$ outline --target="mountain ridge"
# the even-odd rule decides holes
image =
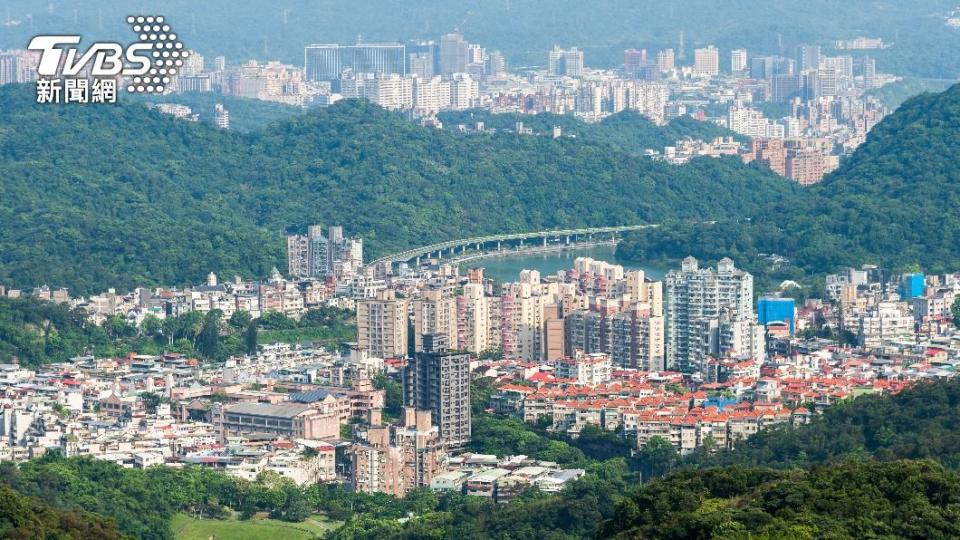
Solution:
[[[397,249],[474,234],[583,225],[603,225],[658,222],[667,219],[708,219],[728,213],[747,215],[759,207],[755,194],[782,195],[798,190],[786,180],[731,159],[701,159],[677,168],[588,141],[539,137],[464,137],[423,127],[366,102],[349,101],[293,117],[249,134],[236,134],[166,117],[133,103],[114,106],[50,107],[35,104],[27,87],[1,88],[0,133],[0,197],[12,202],[0,211],[0,284],[24,287],[47,283],[83,293],[114,287],[197,282],[210,271],[256,277],[286,264],[282,235],[314,223],[343,225],[349,234],[364,237],[368,258]]]

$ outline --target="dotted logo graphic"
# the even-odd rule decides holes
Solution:
[[[140,43],[149,43],[152,47],[153,64],[145,75],[132,77],[132,82],[127,88],[128,92],[135,93],[162,93],[166,85],[170,83],[172,79],[183,64],[183,60],[189,56],[189,52],[183,49],[183,45],[178,39],[162,16],[127,16],[127,22],[138,35]]]

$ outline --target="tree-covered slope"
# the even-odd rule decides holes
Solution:
[[[887,463],[854,462],[806,470],[778,471],[761,468],[730,467],[680,473],[646,485],[618,505],[615,517],[604,525],[598,537],[624,539],[778,539],[937,538],[954,538],[960,535],[960,475],[931,461],[898,461]]]
[[[691,228],[680,226],[667,231],[639,234],[623,245],[624,254],[634,257],[681,257],[690,253],[710,259],[726,248],[728,255],[748,259],[762,252],[787,255],[798,267],[814,274],[833,271],[845,265],[879,264],[899,269],[917,265],[930,272],[953,271],[960,266],[960,252],[955,248],[960,242],[960,169],[955,166],[960,158],[960,84],[938,94],[925,94],[909,100],[872,130],[864,144],[823,182],[789,196],[762,204],[751,220],[723,220],[714,227]]]
[[[708,457],[700,456],[691,462],[697,466],[734,464],[788,467],[838,462],[853,457],[887,461],[901,459],[935,459],[954,469],[960,469],[960,381],[952,380],[948,382],[920,384],[893,396],[865,396],[828,409],[810,424],[798,427],[780,426],[765,430],[742,442],[732,451],[718,453]]]
[[[699,220],[754,213],[763,201],[797,192],[791,183],[731,159],[703,159],[679,168],[632,156],[602,144],[570,139],[487,137],[460,137],[417,125],[368,103],[351,101],[298,116],[251,134],[239,134],[165,117],[138,104],[75,107],[35,105],[29,86],[0,87],[0,199],[0,283],[25,287],[40,283],[67,286],[77,292],[161,283],[177,284],[199,280],[209,271],[255,277],[285,264],[284,233],[314,223],[343,224],[349,234],[364,236],[368,255],[471,234],[571,226],[651,223],[669,219]]]
[[[957,450],[960,439],[960,381],[922,383],[893,396],[866,396],[828,409],[806,426],[774,426],[738,443],[734,449],[713,454],[698,453],[680,462],[683,469],[640,488],[619,503],[615,516],[603,525],[601,536],[624,538],[739,538],[749,534],[756,538],[945,538],[957,536],[956,521],[960,514],[960,454]]]
[[[25,496],[6,486],[0,486],[0,537],[12,539],[65,539],[96,539],[108,540],[126,538],[118,530],[114,521],[86,511],[57,509],[37,499]]]
[[[478,122],[483,122],[485,129],[508,130],[515,131],[518,121],[539,136],[551,136],[551,131],[554,126],[560,127],[562,136],[604,145],[638,155],[648,148],[662,151],[663,147],[675,145],[678,140],[689,138],[711,141],[718,137],[733,137],[744,142],[748,138],[709,122],[699,121],[688,116],[676,118],[663,126],[658,126],[653,122],[635,111],[626,110],[608,117],[597,123],[586,123],[572,116],[543,113],[534,115],[498,113],[481,110],[443,112],[438,115],[444,124],[445,129],[455,129],[457,125],[464,124],[473,130]]]

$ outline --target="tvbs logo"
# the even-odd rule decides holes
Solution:
[[[140,39],[126,46],[113,42],[95,42],[82,52],[76,46],[81,42],[81,35],[37,35],[29,42],[28,49],[40,52],[37,87],[39,102],[61,102],[61,90],[64,95],[64,102],[115,102],[117,80],[122,79],[129,93],[162,93],[190,54],[162,16],[130,16],[125,19]]]

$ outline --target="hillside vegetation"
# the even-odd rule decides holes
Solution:
[[[663,257],[677,258],[690,254],[712,261],[727,255],[744,262],[756,259],[759,253],[776,253],[789,257],[798,269],[813,275],[834,271],[843,266],[877,264],[897,270],[919,266],[929,272],[951,272],[960,267],[960,253],[956,248],[960,239],[960,172],[955,165],[960,159],[960,84],[938,94],[925,94],[908,100],[870,132],[866,142],[818,185],[761,203],[750,219],[724,219],[712,227],[693,227],[683,224],[633,236],[621,246],[623,255],[640,260]]]
[[[285,232],[304,230],[309,223],[342,224],[348,234],[363,236],[368,257],[435,241],[477,234],[575,226],[653,223],[667,219],[702,220],[754,213],[763,201],[797,192],[794,184],[731,159],[703,159],[679,168],[636,157],[597,141],[535,137],[464,137],[423,127],[365,102],[349,101],[294,117],[250,134],[238,134],[163,116],[136,103],[105,107],[49,107],[36,104],[28,86],[0,88],[0,199],[0,284],[25,287],[43,283],[69,287],[76,293],[145,285],[194,283],[211,271],[226,276],[258,277],[285,266]]]

